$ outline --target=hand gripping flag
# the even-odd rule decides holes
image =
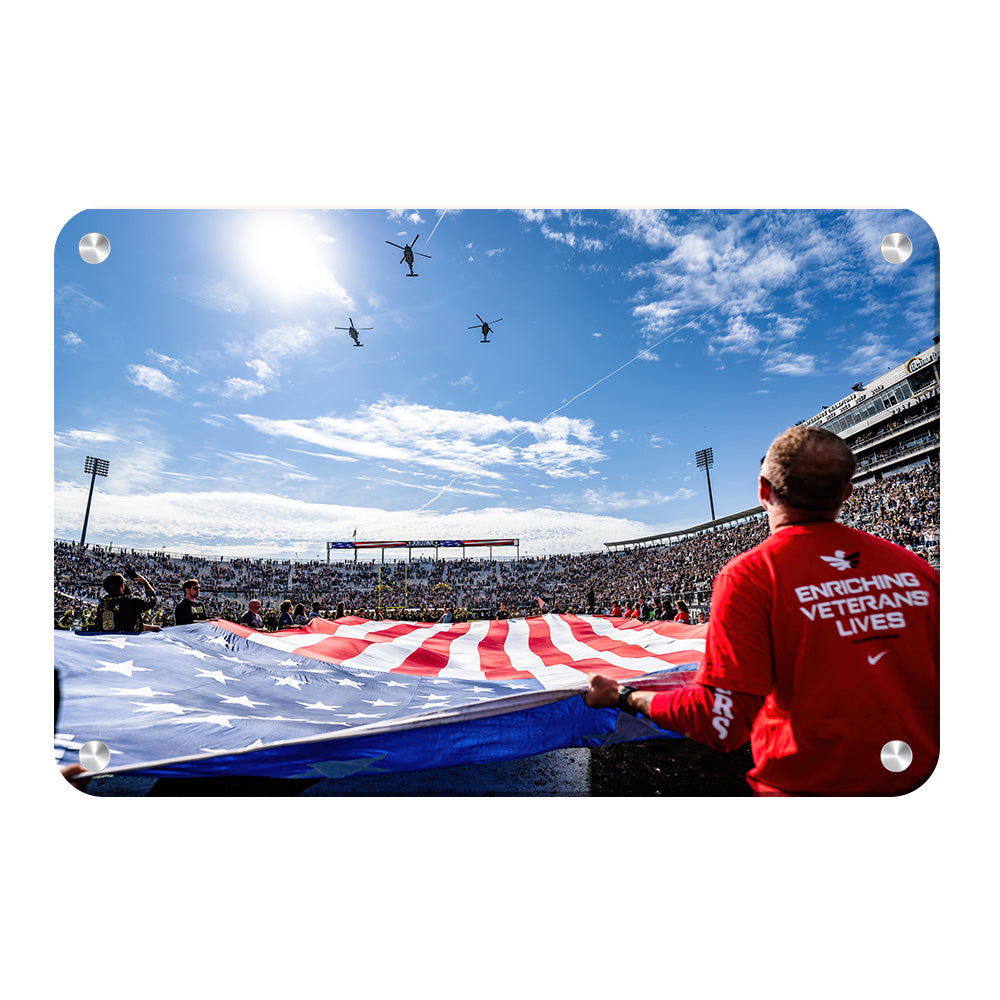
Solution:
[[[602,673],[638,687],[667,687],[687,683],[700,660],[707,626],[568,615],[444,624],[317,618],[305,626],[268,634],[221,619],[133,635],[53,632],[61,698],[55,743],[57,761],[72,764],[84,743],[97,740],[109,747],[110,761],[103,774],[125,773],[157,777],[227,775],[312,778],[399,772],[514,759],[565,747],[680,736],[614,709],[588,709],[581,696],[592,673]]]

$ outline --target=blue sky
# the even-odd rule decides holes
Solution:
[[[421,210],[86,211],[69,220],[57,239],[55,257],[54,431],[55,537],[79,540],[89,483],[83,467],[87,454],[110,460],[110,476],[98,480],[87,534],[88,542],[213,554],[324,558],[328,539],[521,538],[521,555],[602,550],[604,543],[687,526],[710,518],[705,473],[695,467],[695,451],[713,447],[712,494],[719,517],[753,506],[759,460],[773,436],[930,345],[936,333],[936,239],[924,220],[905,211],[749,211]],[[915,250],[905,264],[889,265],[879,251],[884,234],[907,233]],[[78,240],[95,231],[108,237],[112,252],[100,265],[81,260]],[[418,236],[417,277],[409,277],[396,247]],[[477,314],[496,324],[488,344],[481,343]],[[359,349],[342,330],[351,320],[363,329]]]

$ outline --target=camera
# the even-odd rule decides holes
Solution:
[[[135,569],[130,565],[126,564],[125,569],[125,575],[131,580],[136,579],[137,573]]]

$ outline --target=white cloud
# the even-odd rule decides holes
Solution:
[[[129,365],[126,370],[127,377],[133,384],[168,397],[176,397],[177,384],[162,372],[156,369],[143,365]]]
[[[388,479],[369,476],[356,476],[359,481],[369,481],[384,485],[413,489],[424,492],[437,493],[441,488],[440,484],[435,485],[426,483]],[[464,487],[458,487],[452,484],[447,491],[449,495],[454,494],[488,497],[496,497],[501,494],[495,490],[487,490]]]
[[[773,316],[773,325],[772,329],[775,336],[781,339],[794,339],[807,325],[805,320],[799,317],[779,316]]]
[[[540,507],[529,513],[501,506],[439,514],[412,510],[314,503],[251,492],[191,491],[144,494],[104,493],[93,506],[87,538],[97,544],[125,544],[139,548],[163,548],[163,538],[171,538],[171,550],[266,558],[325,558],[326,541],[349,540],[357,527],[359,539],[398,538],[520,538],[520,555],[603,551],[606,541],[650,535],[657,529],[632,518]],[[56,538],[73,538],[79,535],[81,514],[86,502],[86,486],[65,483],[56,488],[54,533]]]
[[[387,216],[390,221],[396,221],[405,220],[415,225],[421,224],[425,221],[416,210],[394,209],[388,211]],[[401,236],[406,235],[405,231],[397,234]]]
[[[326,452],[315,452],[302,449],[288,448],[289,451],[339,462],[350,463],[354,463],[359,460],[354,457],[342,455],[337,455]]]
[[[66,481],[75,484],[78,478],[77,463],[82,471],[84,449],[110,462],[109,478],[102,480],[102,490],[125,494],[159,488],[172,462],[170,428],[164,430],[159,424],[142,418],[133,413],[125,420],[109,413],[106,424],[84,429],[75,429],[56,436],[55,478],[57,482]]]
[[[817,369],[816,359],[813,355],[805,354],[794,354],[790,352],[777,352],[766,357],[764,361],[764,369],[770,373],[797,376],[810,375],[815,373]]]
[[[458,475],[503,479],[503,469],[513,467],[534,469],[559,478],[586,474],[578,466],[605,459],[590,421],[553,416],[543,421],[525,421],[489,413],[449,410],[393,400],[383,400],[367,406],[348,417],[277,419],[239,413],[238,418],[261,433],[303,442],[329,450],[392,463],[402,467],[428,466]]]
[[[643,490],[631,496],[623,491],[613,491],[589,489],[584,492],[583,499],[587,506],[603,510],[626,510],[664,504],[676,500],[686,500],[698,495],[693,491],[683,487],[671,494],[664,494],[654,491]]]
[[[899,351],[877,334],[867,332],[860,337],[851,350],[844,358],[840,366],[840,370],[853,375],[856,374],[864,380],[876,379],[889,369],[900,363]]]
[[[257,397],[268,393],[268,388],[259,381],[237,377],[230,377],[225,380],[221,391],[221,395],[228,398],[240,398],[245,400]]]
[[[688,220],[680,213],[637,211],[619,213],[622,232],[661,254],[631,269],[628,276],[642,284],[636,294],[633,315],[648,343],[672,334],[687,317],[690,330],[705,338],[709,355],[735,354],[760,357],[763,369],[776,374],[798,375],[818,370],[818,358],[796,351],[794,344],[808,325],[811,305],[804,291],[819,286],[844,295],[858,282],[857,251],[850,244],[847,224],[841,233],[810,218],[808,213],[711,213]]]
[[[541,223],[547,218],[561,216],[561,210],[525,209],[516,211],[523,219],[529,222]]]
[[[166,368],[176,374],[197,374],[197,371],[182,361],[160,354],[151,348],[147,348],[146,356],[161,367]]]
[[[550,228],[543,224],[541,228],[542,233],[547,239],[563,243],[571,247],[575,247],[576,239],[574,232],[565,233],[551,230]]]
[[[261,381],[271,380],[276,378],[276,373],[267,362],[261,359],[254,359],[246,362],[247,367],[249,367],[257,379]]]
[[[63,342],[71,349],[75,348],[83,343],[82,338],[74,332],[70,331],[65,334],[62,338]]]
[[[632,313],[639,321],[642,329],[651,334],[658,334],[665,333],[675,326],[682,311],[681,307],[668,301],[658,301],[639,305],[633,308]]]
[[[291,463],[285,462],[271,455],[239,452],[220,452],[220,454],[232,460],[243,463],[259,464],[261,465],[291,469],[296,468]]]
[[[340,333],[332,330],[326,333],[320,333],[306,326],[290,323],[270,327],[260,333],[248,344],[233,342],[228,349],[231,354],[244,355],[248,353],[259,356],[246,363],[253,371],[261,370],[260,365],[266,365],[272,376],[278,374],[270,363],[261,361],[259,357],[263,355],[273,358],[289,358],[314,351],[326,336],[340,336]],[[335,325],[347,325],[346,318],[344,323],[331,323],[331,328]],[[369,324],[356,319],[356,323],[364,326]]]
[[[619,213],[622,223],[622,230],[626,235],[651,247],[659,247],[673,245],[676,239],[668,222],[667,213],[656,210],[628,210]]]
[[[107,431],[99,430],[72,429],[67,431],[56,433],[54,437],[54,445],[58,448],[74,448],[80,445],[105,444],[119,441],[118,435]]]
[[[87,295],[78,285],[72,283],[55,289],[54,298],[55,304],[60,307],[63,315],[82,310],[91,312],[104,310],[104,305],[97,300]]]
[[[709,345],[709,353],[724,353],[728,352],[747,353],[755,351],[761,343],[761,332],[741,315],[737,315],[729,318],[727,325],[727,331],[724,335],[711,338]]]

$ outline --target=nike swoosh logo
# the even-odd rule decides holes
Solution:
[[[885,650],[874,656],[870,655],[867,657],[869,664],[873,665],[877,663],[883,656],[887,655],[888,650]]]

